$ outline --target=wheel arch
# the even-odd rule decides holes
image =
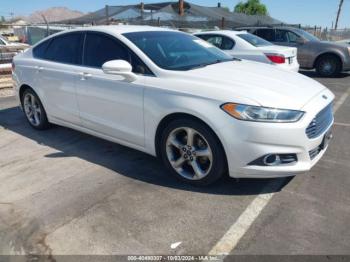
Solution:
[[[176,113],[171,113],[163,117],[161,121],[159,123],[157,127],[154,140],[155,145],[154,143],[156,154],[156,156],[159,157],[160,153],[161,131],[162,132],[167,125],[172,121],[176,120],[177,119],[184,119],[182,118],[192,119],[201,123],[208,127],[209,129],[216,138],[218,141],[220,146],[224,153],[225,157],[226,168],[228,168],[227,155],[225,148],[220,138],[210,125],[203,120],[198,117],[188,113],[178,112]]]
[[[324,52],[317,55],[315,59],[313,64],[313,68],[316,68],[317,64],[319,60],[320,59],[325,56],[330,55],[336,57],[338,59],[339,59],[341,66],[341,70],[342,72],[344,62],[341,54],[334,51],[326,51],[328,52]]]
[[[23,95],[25,91],[26,90],[30,89],[31,90],[37,94],[34,89],[30,86],[26,84],[22,84],[19,89],[19,97],[21,105],[24,106],[22,105],[23,101]]]

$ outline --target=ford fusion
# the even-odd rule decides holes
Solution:
[[[187,182],[197,185],[208,185],[226,174],[238,178],[264,178],[290,176],[307,171],[319,161],[327,148],[330,139],[333,120],[332,104],[334,96],[326,87],[302,75],[282,70],[270,65],[234,59],[217,48],[194,36],[173,30],[140,26],[104,26],[62,32],[45,39],[33,47],[15,57],[13,65],[13,75],[18,100],[30,125],[39,130],[49,128],[51,123],[68,127],[136,149],[160,158],[170,173]]]

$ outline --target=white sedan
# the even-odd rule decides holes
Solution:
[[[46,129],[53,123],[71,128],[137,149],[160,158],[171,173],[182,180],[198,185],[205,185],[213,182],[228,173],[231,177],[258,178],[289,176],[308,171],[324,154],[331,136],[331,127],[333,122],[332,103],[334,96],[326,87],[302,75],[278,69],[270,65],[234,59],[217,48],[192,35],[167,29],[139,26],[106,26],[66,31],[52,36],[14,58],[13,75],[17,97],[31,126],[36,129]]]
[[[197,33],[196,36],[219,48],[228,54],[234,57],[244,59],[275,65],[283,69],[298,72],[299,70],[299,64],[297,58],[297,48],[280,46],[275,45],[259,37],[244,31],[233,31],[224,30],[220,31],[212,31]]]

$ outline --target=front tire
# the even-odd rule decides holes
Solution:
[[[319,58],[318,59],[316,63],[316,70],[318,74],[324,77],[334,77],[338,75],[341,71],[342,65],[341,61],[337,56],[333,55],[324,55]]]
[[[22,96],[21,99],[23,109],[26,117],[30,125],[34,128],[38,130],[43,130],[47,129],[51,126],[50,125],[47,118],[46,112],[39,98],[35,92],[31,89],[29,89],[29,88],[24,91]]]
[[[160,146],[161,160],[170,172],[172,174],[179,179],[193,185],[202,186],[208,185],[213,183],[222,177],[226,173],[227,167],[225,154],[220,142],[214,133],[208,126],[201,122],[190,118],[178,119],[171,122],[168,125],[162,132]]]

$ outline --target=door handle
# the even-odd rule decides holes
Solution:
[[[84,72],[81,72],[77,75],[79,75],[81,80],[85,80],[90,77],[92,76],[92,74]]]

